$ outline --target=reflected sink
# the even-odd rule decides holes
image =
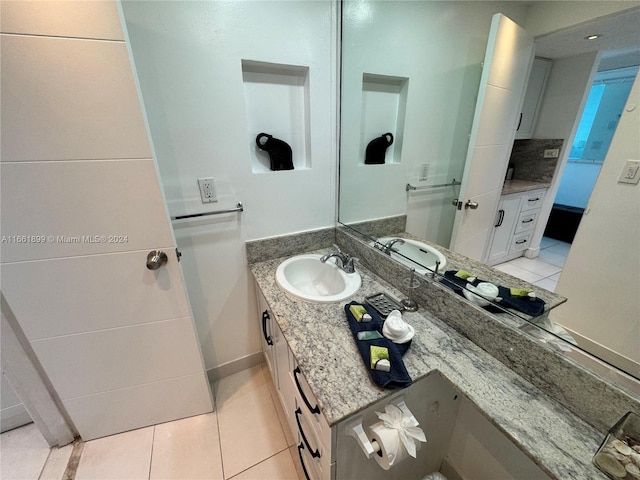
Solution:
[[[415,268],[416,272],[420,274],[425,274],[435,270],[436,265],[436,261],[441,261],[437,272],[443,272],[443,269],[446,264],[446,259],[443,254],[433,247],[417,240],[402,238],[404,243],[397,242],[392,247],[396,251],[391,251],[391,257],[401,263],[411,268]],[[378,244],[384,245],[388,242],[399,237],[383,237],[378,239]],[[373,243],[371,244],[377,248],[382,247]]]
[[[276,271],[276,281],[280,288],[301,299],[318,303],[330,303],[342,301],[354,295],[359,289],[362,282],[359,272],[348,274],[335,264],[335,258],[331,258],[325,263],[320,262],[321,254],[304,254],[289,258],[280,264]]]

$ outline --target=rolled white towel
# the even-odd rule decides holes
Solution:
[[[422,480],[447,480],[447,477],[446,477],[442,474],[439,472],[433,472],[424,477]]]

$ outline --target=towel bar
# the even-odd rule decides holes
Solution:
[[[408,183],[406,184],[405,191],[408,192],[412,190],[425,189],[437,188],[451,186],[461,185],[461,182],[457,182],[454,178],[451,183],[424,186],[416,187]]]
[[[208,216],[228,213],[239,212],[243,212],[244,208],[242,202],[236,202],[236,208],[208,212],[193,214],[177,216],[172,216],[170,220],[178,220]]]

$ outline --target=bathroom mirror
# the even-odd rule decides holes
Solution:
[[[374,242],[380,237],[404,236],[423,241],[445,252],[450,247],[456,209],[451,202],[459,199],[460,186],[455,184],[462,180],[492,15],[501,12],[522,26],[532,21],[528,16],[535,5],[550,2],[495,2],[385,1],[360,0],[342,2],[342,66],[339,223],[357,231],[364,242]],[[627,11],[582,23],[580,27],[561,25],[554,32],[536,39],[536,56],[555,59],[588,52],[570,37],[588,26],[607,26],[608,40],[607,46],[590,47],[601,50],[602,59],[613,60],[622,52],[638,57],[640,42],[637,27],[629,28],[629,16]],[[386,132],[394,133],[394,143],[387,148],[384,165],[364,165],[364,152],[369,142]],[[501,180],[505,178],[506,170],[486,173]],[[424,188],[406,191],[407,184]],[[621,49],[618,53],[609,48]]]

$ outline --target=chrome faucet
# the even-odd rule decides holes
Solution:
[[[398,243],[400,245],[404,244],[406,242],[402,239],[398,238],[394,238],[386,243],[381,249],[382,252],[390,256],[392,251],[396,251],[398,250],[392,248],[394,244]]]
[[[328,253],[322,256],[319,260],[323,263],[327,262],[331,258],[333,257],[337,259],[336,265],[342,269],[346,273],[355,273],[355,266],[354,262],[358,258],[353,257],[346,253],[341,250],[338,246],[334,244],[336,251]]]

